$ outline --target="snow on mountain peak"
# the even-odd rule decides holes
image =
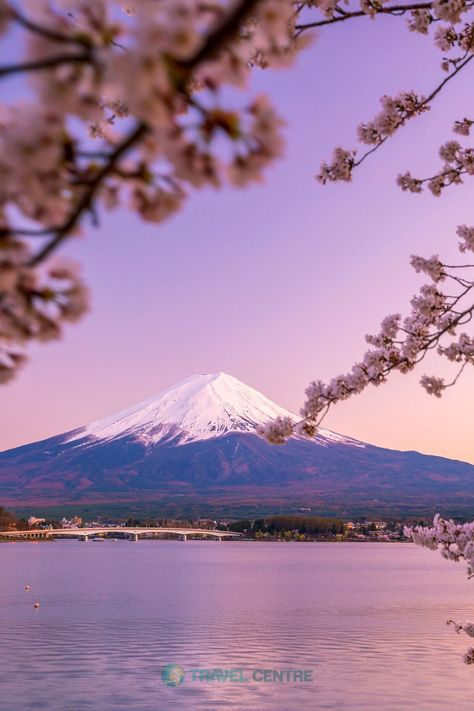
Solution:
[[[281,407],[253,388],[243,383],[236,378],[223,372],[196,375],[187,379],[149,399],[130,408],[97,421],[79,430],[69,441],[90,437],[107,440],[127,435],[135,438],[147,444],[154,444],[164,439],[176,439],[176,444],[185,444],[193,441],[210,439],[232,432],[255,432],[256,428],[279,416],[298,419],[295,414]],[[323,439],[356,444],[356,442],[324,430]]]
[[[209,439],[232,431],[253,432],[258,425],[263,424],[278,416],[296,416],[275,404],[259,392],[226,373],[218,373],[197,375],[187,379],[149,399],[121,412],[109,416],[90,424],[74,435],[74,440],[89,436],[104,439],[109,439],[128,434],[132,435],[151,444],[165,438],[178,437],[181,444],[196,440]]]

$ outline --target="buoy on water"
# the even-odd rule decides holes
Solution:
[[[26,591],[30,590],[30,586],[29,585],[25,585],[25,589],[24,587],[25,591]]]
[[[40,603],[39,602],[35,602],[34,604],[34,608],[38,608],[40,607]]]

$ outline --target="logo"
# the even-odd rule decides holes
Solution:
[[[215,668],[213,669],[188,669],[186,673],[190,683],[194,682],[207,683],[211,682],[244,683],[302,683],[314,681],[312,669],[296,669],[288,668],[276,669],[268,668],[256,669],[232,668]],[[168,664],[161,669],[161,678],[164,684],[171,687],[177,687],[183,684],[185,676],[185,670],[181,665],[173,664]]]
[[[168,686],[175,687],[180,685],[184,682],[185,672],[182,666],[174,664],[169,664],[162,668],[161,675],[162,681]]]

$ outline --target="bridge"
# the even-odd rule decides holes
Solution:
[[[0,531],[0,539],[7,540],[46,540],[56,538],[76,538],[85,542],[95,539],[103,539],[112,534],[137,542],[141,538],[157,538],[163,535],[173,535],[184,541],[194,538],[210,538],[220,541],[226,538],[240,538],[240,533],[221,531],[208,529],[148,527],[118,527],[63,529],[43,529],[20,531],[13,530],[5,531]]]

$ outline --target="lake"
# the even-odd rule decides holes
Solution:
[[[0,711],[82,711],[242,710],[275,711],[342,709],[397,711],[402,710],[473,709],[474,667],[463,664],[462,654],[474,641],[445,624],[447,618],[474,619],[474,581],[467,581],[465,566],[446,561],[438,554],[408,544],[360,543],[290,543],[186,541],[108,541],[101,543],[56,540],[52,543],[0,543]],[[160,670],[169,663],[184,668],[184,681],[176,687],[163,683]],[[278,680],[281,670],[301,671],[298,677]]]

